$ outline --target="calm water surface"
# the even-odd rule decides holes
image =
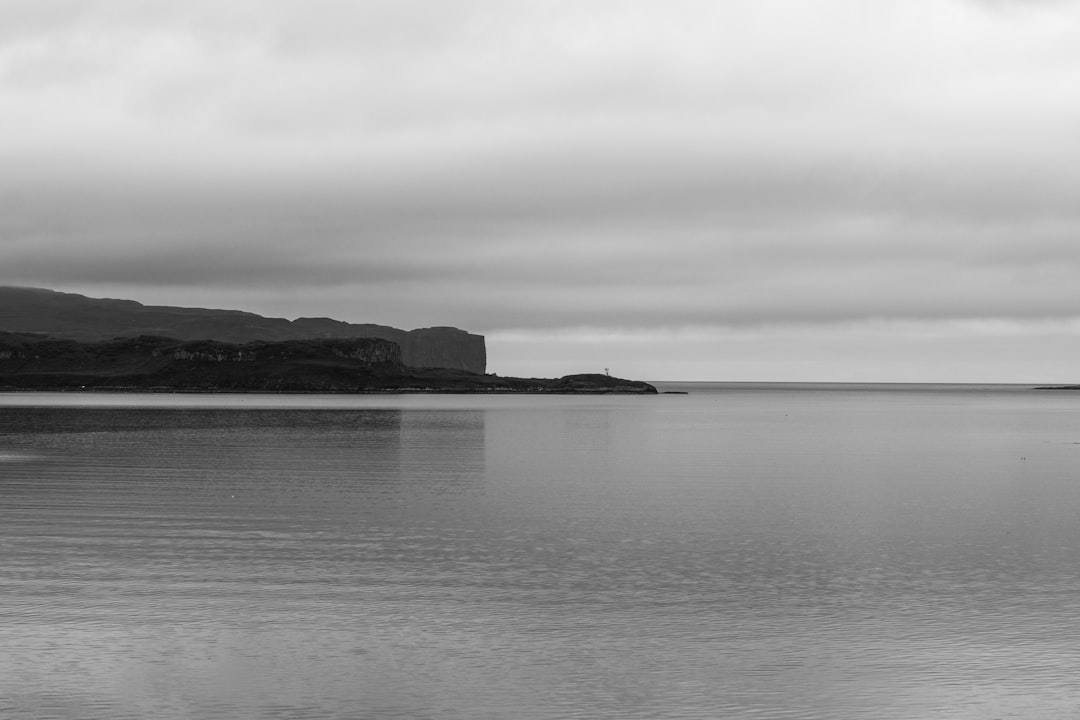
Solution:
[[[1007,387],[692,385],[689,394],[649,397],[435,396],[263,396],[0,394],[0,718],[359,718],[363,719],[742,718],[769,719],[1076,718],[1080,708],[1080,394]]]

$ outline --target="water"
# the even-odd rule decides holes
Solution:
[[[475,718],[1054,719],[1080,716],[1080,417],[1080,394],[1011,387],[693,384],[688,395],[649,397],[439,396],[267,396],[0,394],[0,718]]]

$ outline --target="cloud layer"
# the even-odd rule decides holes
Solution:
[[[454,324],[508,339],[517,330],[549,339],[580,327],[635,332],[659,338],[680,328],[834,328],[862,323],[1057,322],[1066,334],[1080,311],[1080,134],[1080,6],[1072,2],[985,2],[929,0],[890,4],[837,0],[619,2],[223,0],[164,5],[112,0],[41,0],[0,8],[0,281],[163,302],[234,306],[285,315],[324,315],[407,326]]]

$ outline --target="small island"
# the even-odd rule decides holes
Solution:
[[[0,332],[0,390],[63,390],[165,392],[423,393],[657,394],[656,388],[648,383],[617,378],[602,374],[577,374],[554,379],[507,377],[452,368],[413,367],[403,364],[400,346],[394,341],[378,338],[342,338],[230,343],[212,340],[182,341],[166,337],[141,335],[96,342],[82,342],[27,333]]]

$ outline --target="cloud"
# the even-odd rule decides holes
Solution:
[[[954,0],[869,5],[853,0],[746,2],[494,2],[198,1],[180,4],[44,0],[0,7],[0,160],[0,281],[181,303],[186,298],[289,315],[331,315],[411,326],[448,322],[484,332],[592,327],[622,328],[823,326],[868,321],[1072,318],[1078,314],[1080,212],[1072,190],[1080,184],[1080,102],[1073,89],[1080,65],[1080,10],[1075,3],[991,4]]]
[[[490,366],[501,369],[511,368],[521,376],[557,376],[591,368],[598,372],[608,367],[613,375],[657,380],[698,380],[818,382],[925,382],[1050,384],[1072,382],[1076,375],[1073,359],[1080,350],[1080,326],[1074,320],[1015,323],[996,321],[951,321],[932,324],[893,320],[821,325],[759,326],[718,331],[706,326],[653,331],[614,331],[602,328],[555,331],[501,331],[488,336]]]

